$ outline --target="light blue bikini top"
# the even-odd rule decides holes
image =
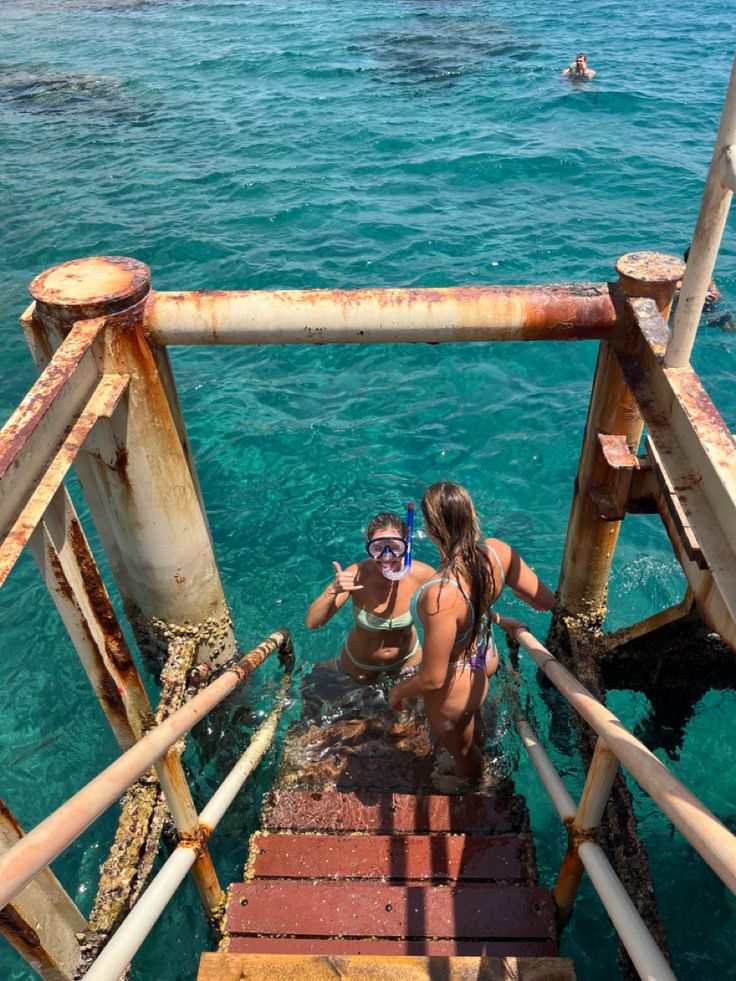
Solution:
[[[433,579],[425,583],[413,594],[410,604],[410,614],[416,626],[420,639],[423,640],[423,627],[418,610],[418,603],[420,595],[425,588],[433,584],[446,584],[455,586],[462,594],[466,601],[471,612],[471,622],[468,628],[456,638],[455,644],[459,644],[468,638],[472,631],[474,623],[474,613],[470,597],[456,579],[447,577]],[[505,577],[503,568],[496,552],[491,546],[480,542],[477,547],[489,551],[495,559],[501,574],[501,590],[505,584]]]
[[[367,630],[375,632],[402,629],[411,626],[413,619],[413,615],[411,609],[405,613],[393,618],[386,618],[355,606],[353,606],[353,616],[355,624]]]

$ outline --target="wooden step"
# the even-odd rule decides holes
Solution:
[[[402,939],[378,940],[367,938],[340,939],[277,937],[252,937],[235,935],[229,938],[228,953],[315,955],[323,954],[338,958],[358,955],[374,957],[392,955],[444,957],[537,957],[554,958],[559,954],[556,942],[550,939],[538,940],[490,940],[476,941],[452,939],[426,939],[420,940]]]
[[[533,874],[533,852],[530,836],[511,836],[497,837],[438,834],[416,835],[357,835],[270,833],[258,832],[252,836],[248,874],[261,879],[282,878],[311,879],[457,880],[529,879]]]
[[[490,883],[459,883],[453,886],[424,884],[400,885],[373,880],[334,881],[330,880],[255,880],[233,886],[227,913],[226,932],[232,935],[359,938],[458,939],[471,940],[546,939],[555,937],[554,911],[549,891],[533,885]]]
[[[472,835],[523,833],[528,831],[528,815],[523,798],[516,796],[500,799],[470,794],[451,796],[371,792],[358,794],[327,791],[296,791],[274,790],[265,797],[263,825],[265,829],[335,832],[447,832]]]
[[[572,961],[565,958],[528,958],[511,956],[500,958],[422,956],[409,958],[400,956],[341,956],[338,960],[333,956],[303,956],[218,953],[204,953],[196,981],[333,981],[337,978],[349,981],[475,981],[576,981]]]

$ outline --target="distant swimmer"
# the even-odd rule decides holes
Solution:
[[[582,52],[577,54],[575,61],[572,63],[561,73],[563,77],[567,77],[573,80],[590,80],[596,75],[596,71],[588,66],[587,61],[587,56]]]

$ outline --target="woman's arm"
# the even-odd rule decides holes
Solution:
[[[326,588],[309,606],[306,616],[306,624],[309,629],[319,628],[327,624],[348,599],[353,591],[364,588],[359,582],[359,568],[358,564],[352,564],[343,571],[341,567],[337,562],[333,562],[336,571],[335,578]]]
[[[450,656],[456,642],[458,625],[458,613],[465,613],[466,606],[461,594],[454,588],[435,584],[426,589],[419,601],[419,611],[424,629],[424,639],[422,647],[422,659],[418,672],[411,677],[394,685],[389,692],[389,706],[393,708],[403,699],[419,697],[427,692],[441,688],[446,681]]]
[[[536,574],[526,563],[515,549],[506,543],[496,539],[486,539],[484,543],[495,551],[504,570],[506,584],[510,587],[515,595],[537,611],[547,611],[552,610],[555,604],[555,596],[553,592]]]

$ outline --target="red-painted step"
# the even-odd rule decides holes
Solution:
[[[434,938],[479,939],[547,939],[554,936],[553,908],[548,890],[533,885],[488,883],[460,883],[456,885],[395,885],[380,881],[282,880],[255,881],[233,885],[225,930],[231,934],[272,934],[313,937]]]
[[[529,879],[532,875],[532,842],[527,836],[494,838],[481,836],[437,835],[370,835],[266,834],[259,832],[252,836],[250,869],[257,878],[330,879],[457,880]]]
[[[448,796],[369,792],[359,794],[332,792],[289,791],[277,790],[267,795],[262,824],[265,829],[340,832],[346,831],[397,832],[449,832],[481,835],[528,832],[528,816],[521,796],[501,800],[475,795]]]

